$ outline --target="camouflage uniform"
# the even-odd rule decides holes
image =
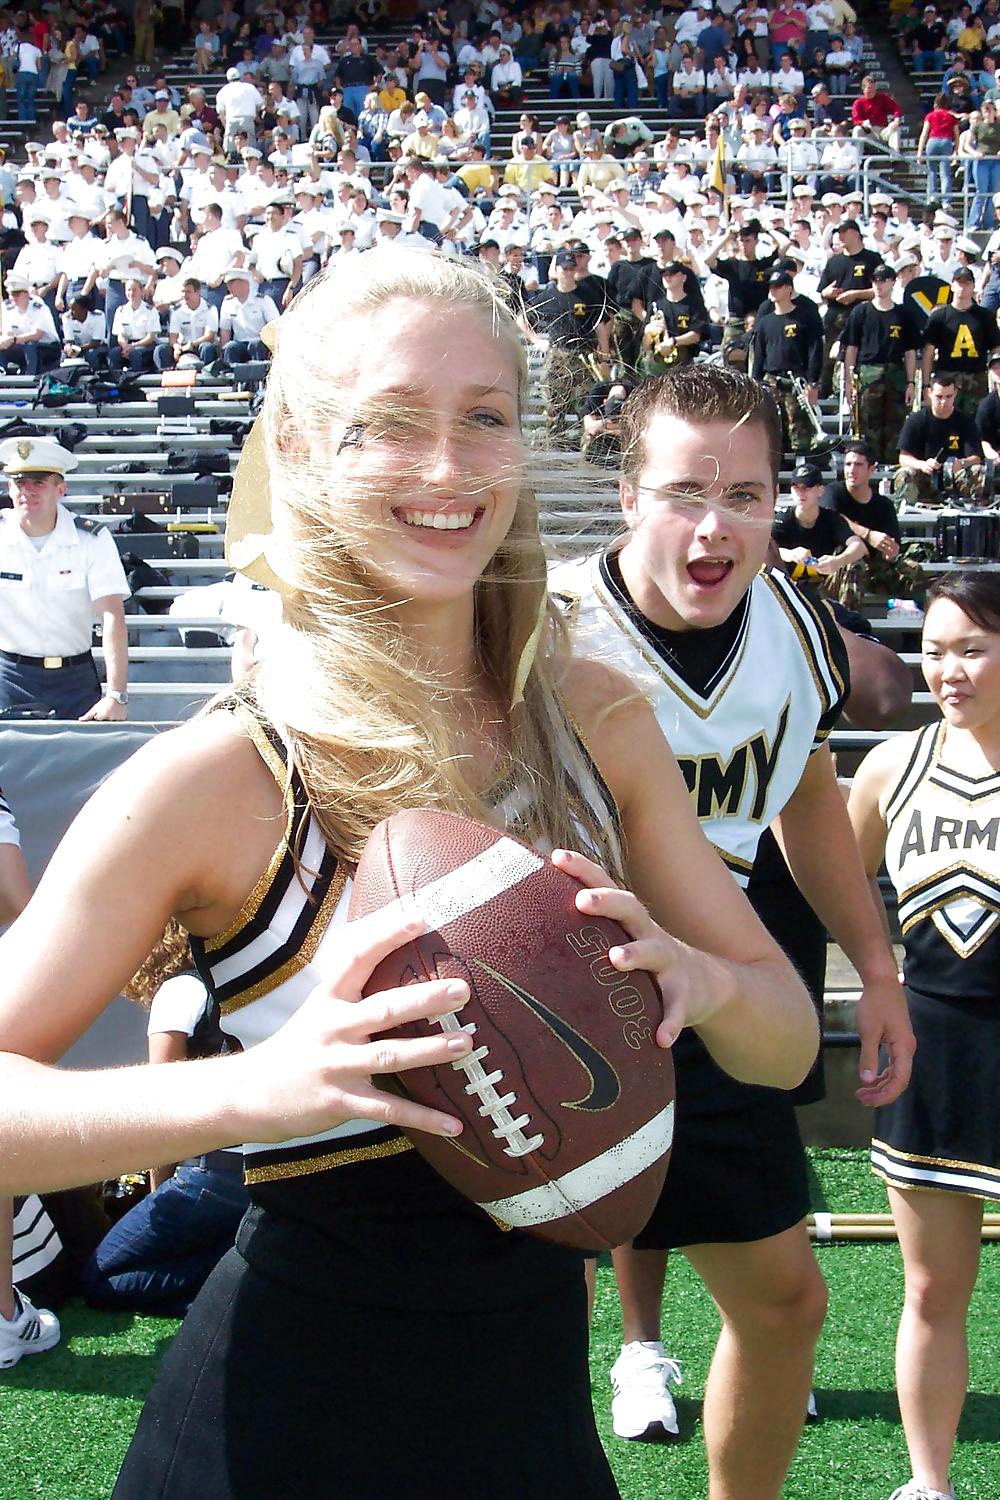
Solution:
[[[957,393],[955,406],[957,410],[965,411],[975,418],[979,404],[989,392],[989,374],[985,371],[972,371],[954,374]]]
[[[904,421],[909,413],[905,398],[906,374],[902,367],[883,365],[858,366],[854,371],[855,388],[852,404],[852,430],[855,437],[866,439],[874,447],[878,463],[893,463],[898,453],[898,439]]]
[[[552,343],[545,357],[543,380],[543,389],[546,412],[546,428],[548,441],[553,444],[575,446],[577,441],[576,433],[584,398],[593,383],[594,375],[586,361],[586,352],[564,344]]]
[[[730,344],[735,340],[743,337],[746,333],[744,317],[727,317],[723,325],[722,344],[721,349],[724,356]]]
[[[944,488],[940,472],[934,475],[902,468],[898,469],[893,481],[893,494],[897,502],[905,501],[911,504],[944,505],[957,498],[973,504],[982,502],[985,467],[981,464],[962,467],[948,487]]]
[[[831,352],[834,344],[840,341],[850,313],[850,308],[837,303],[829,303],[824,318],[824,356],[819,388],[820,395],[826,397],[833,394],[835,373],[843,368],[838,360],[834,360]]]
[[[615,432],[588,433],[584,431],[581,441],[581,456],[588,462],[594,465],[618,471],[621,459],[621,442],[619,434]]]
[[[642,321],[629,309],[618,309],[614,315],[611,333],[611,345],[622,374],[634,374],[638,369],[640,356],[643,327]]]
[[[791,378],[772,374],[764,374],[764,383],[773,395],[782,417],[783,439],[784,450],[800,454],[809,453],[822,446],[804,409]]]
[[[846,608],[862,613],[866,593],[871,592],[887,598],[897,595],[908,596],[920,591],[926,586],[927,579],[921,564],[933,556],[933,545],[922,541],[903,542],[895,560],[890,562],[870,548],[864,561],[841,569],[826,581],[826,590]]]

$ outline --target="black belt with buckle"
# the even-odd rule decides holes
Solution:
[[[38,657],[0,650],[0,659],[18,664],[27,665],[52,670],[79,665],[92,661],[92,652],[89,650],[72,656],[48,656]]]

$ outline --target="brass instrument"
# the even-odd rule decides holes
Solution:
[[[914,394],[912,408],[913,413],[919,413],[922,407],[923,387],[923,381],[922,368],[918,368],[915,373],[914,380]]]
[[[806,380],[801,376],[791,376],[793,389],[800,406],[812,426],[814,434],[814,439],[822,443],[827,442],[827,436],[823,428],[818,411],[812,405],[808,398]]]

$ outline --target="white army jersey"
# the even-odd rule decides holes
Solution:
[[[609,571],[605,554],[553,568],[549,589],[566,604],[575,625],[575,644],[580,653],[624,670],[650,698],[663,733],[674,751],[705,833],[739,883],[747,884],[760,837],[797,788],[810,754],[824,743],[847,695],[846,655],[830,611],[812,604],[779,572],[766,568],[754,580],[740,607],[742,615],[729,651],[702,693],[687,682],[656,639],[655,629],[628,603]]]
[[[1000,933],[1000,772],[971,776],[943,764],[945,725],[936,723],[914,734],[911,754],[886,807],[886,867],[897,893],[899,918],[907,949],[907,978],[919,988],[966,996],[996,994],[996,949],[981,951],[989,938]]]

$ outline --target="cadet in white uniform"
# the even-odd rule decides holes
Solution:
[[[288,305],[300,285],[302,268],[302,252],[298,235],[286,222],[284,203],[274,199],[267,207],[265,227],[253,239],[253,256],[256,269],[262,283],[261,291],[273,300],[278,307],[283,308]]]
[[[61,345],[51,311],[41,299],[30,294],[27,279],[12,274],[7,278],[6,287],[9,294],[0,311],[0,359],[32,376],[59,363]]]
[[[71,452],[49,439],[13,438],[0,444],[0,461],[7,476],[13,508],[0,514],[0,709],[45,708],[61,719],[120,720],[127,716],[127,639],[123,603],[130,591],[113,538],[106,529],[96,529],[58,503],[65,492],[65,474],[78,466]],[[91,647],[94,619],[102,621],[108,687],[103,698]]]
[[[769,543],[782,441],[773,401],[748,378],[700,364],[644,383],[625,405],[622,498],[629,535],[622,549],[555,571],[551,586],[576,602],[578,649],[629,671],[653,702],[658,721],[676,754],[707,835],[737,879],[746,884],[763,831],[778,815],[792,871],[803,893],[856,965],[866,987],[859,1014],[865,1103],[884,1102],[905,1087],[913,1044],[891,951],[879,926],[824,739],[847,693],[846,662],[831,618],[804,601],[783,577],[760,571]],[[646,1231],[615,1255],[626,1341],[613,1371],[615,1431],[632,1438],[678,1430],[669,1386],[680,1374],[660,1343],[660,1309],[667,1248],[681,1246],[722,1310],[723,1328],[706,1391],[704,1420],[713,1492],[777,1497],[795,1449],[809,1397],[813,1352],[825,1311],[825,1290],[805,1233],[808,1195],[803,1153],[789,1095],[740,1085],[717,1068],[693,1032],[684,1032],[675,1047],[679,1125],[665,1191]],[[888,1042],[892,1066],[877,1076],[877,1043]]]
[[[152,371],[154,346],[161,333],[160,314],[143,299],[143,283],[135,278],[125,282],[127,300],[115,311],[112,326],[113,346],[110,351],[110,361],[112,369],[121,370],[126,363],[130,370],[138,372]]]
[[[270,359],[270,353],[260,337],[261,330],[269,323],[277,320],[280,315],[278,307],[271,297],[259,295],[253,290],[249,272],[241,267],[231,267],[223,275],[228,291],[220,313],[220,342],[223,348],[223,358],[228,365],[236,362]]]
[[[202,284],[196,277],[189,277],[184,281],[183,300],[169,315],[169,342],[159,341],[154,351],[154,362],[159,370],[172,368],[183,355],[194,355],[205,365],[218,356],[219,311],[202,296]]]

